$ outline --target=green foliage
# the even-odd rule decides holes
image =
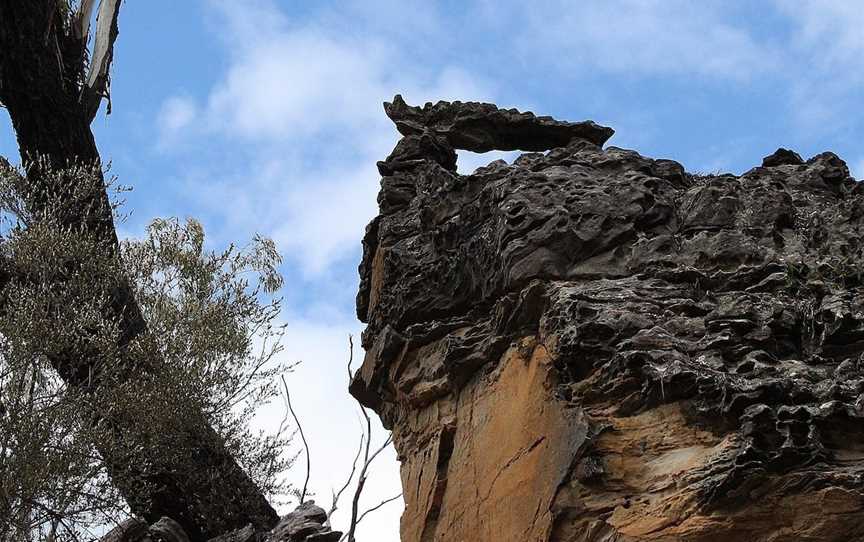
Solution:
[[[278,394],[278,377],[291,369],[277,361],[283,329],[278,322],[280,303],[272,297],[281,286],[280,258],[272,241],[257,236],[245,247],[230,246],[222,251],[208,250],[203,227],[196,220],[154,219],[143,239],[125,240],[118,246],[91,232],[88,225],[64,220],[68,215],[105,198],[93,197],[97,172],[79,168],[57,173],[51,187],[66,187],[59,204],[46,205],[47,197],[36,204],[19,197],[23,173],[0,164],[0,216],[3,236],[0,245],[0,451],[0,540],[74,540],[95,526],[116,523],[128,516],[127,508],[110,483],[112,472],[96,451],[96,444],[133,465],[156,460],[170,465],[176,449],[189,449],[179,444],[190,424],[209,423],[265,494],[275,496],[290,490],[279,480],[294,458],[284,456],[290,437],[283,426],[274,434],[255,433],[248,424],[257,410]],[[123,310],[106,310],[123,286],[130,285],[150,330],[129,341],[119,340]],[[89,385],[71,386],[58,375],[56,359],[83,350],[89,354],[86,374],[74,374]],[[142,435],[152,436],[146,449],[131,447],[104,419],[132,419]],[[98,217],[101,209],[93,209],[84,215]],[[141,488],[157,482],[140,479]]]

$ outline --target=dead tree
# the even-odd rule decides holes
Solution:
[[[386,439],[375,450],[371,446],[373,435],[373,427],[367,408],[360,404],[360,412],[364,420],[361,424],[362,431],[358,450],[352,463],[350,474],[342,487],[338,491],[333,491],[331,508],[327,514],[328,519],[332,517],[339,505],[340,498],[352,482],[359,466],[359,472],[352,499],[351,516],[346,530],[338,542],[356,542],[356,529],[365,517],[402,497],[402,493],[387,498],[368,508],[361,513],[359,508],[360,500],[364,490],[370,467],[382,451],[392,444],[392,435],[388,435]],[[347,366],[348,384],[352,381],[353,347],[353,337],[349,335],[349,353]],[[308,457],[308,447],[306,453]]]
[[[371,466],[383,451],[392,444],[392,436],[388,435],[380,445],[373,449],[371,445],[374,436],[371,418],[366,408],[360,404],[360,412],[363,418],[358,450],[351,464],[351,470],[346,480],[338,491],[333,489],[330,509],[325,514],[322,508],[321,513],[325,519],[324,526],[329,529],[333,516],[339,507],[341,497],[354,481],[359,468],[359,474],[353,489],[351,515],[346,531],[339,533],[338,542],[356,542],[356,529],[364,518],[388,504],[402,498],[402,493],[387,498],[360,512],[360,500],[365,488]],[[306,459],[306,473],[303,488],[298,497],[300,510],[305,504],[316,508],[313,501],[305,501],[310,478],[311,461],[310,448],[304,434],[301,422],[292,405],[291,398],[287,384],[283,376],[282,381],[287,411],[280,428],[290,414],[301,436],[304,447],[303,452]],[[347,367],[348,383],[352,381],[353,345],[353,337],[349,335],[349,351]]]
[[[81,0],[75,4],[66,0],[0,0],[0,104],[8,110],[18,141],[21,158],[27,173],[21,196],[35,213],[49,209],[73,188],[47,179],[58,177],[43,175],[45,168],[60,169],[75,165],[100,167],[100,158],[90,126],[103,99],[108,97],[113,46],[118,33],[119,0]],[[192,412],[185,436],[144,434],[133,420],[116,417],[103,420],[129,449],[138,449],[167,438],[179,449],[170,464],[157,457],[133,465],[114,447],[99,450],[115,483],[135,514],[152,523],[164,515],[177,521],[194,540],[204,540],[250,523],[262,528],[270,528],[279,518],[264,496],[225,448],[221,439],[199,414]],[[64,217],[64,226],[79,229],[102,240],[105,252],[117,256],[118,244],[111,210],[102,177],[89,200]],[[104,309],[103,318],[118,322],[116,341],[120,351],[136,340],[146,339],[148,328],[129,286],[120,286]],[[92,347],[85,338],[49,361],[57,372],[70,385],[86,388],[100,385],[99,370],[93,363]],[[158,366],[159,359],[138,359],[130,353],[119,358],[120,373],[129,380]],[[0,269],[0,279],[11,281],[15,270]],[[98,17],[95,32],[91,32],[90,20],[95,8]]]

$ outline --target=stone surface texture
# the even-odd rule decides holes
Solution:
[[[403,542],[466,541],[622,542],[627,541],[864,541],[864,256],[864,188],[851,177],[844,162],[829,151],[806,160],[783,148],[743,175],[691,175],[675,161],[646,158],[634,151],[603,146],[613,130],[591,123],[568,123],[484,104],[452,102],[410,107],[398,96],[384,108],[403,137],[380,167],[380,213],[366,229],[357,314],[368,325],[362,339],[367,354],[351,385],[351,394],[376,411],[393,434],[400,458],[406,508],[400,524]],[[456,150],[528,150],[511,164],[497,160],[469,175],[456,174]]]

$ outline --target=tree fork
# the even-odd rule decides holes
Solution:
[[[120,0],[101,0],[90,75],[84,74],[87,66],[87,26],[83,24],[93,6],[93,1],[82,2],[84,12],[71,16],[60,7],[66,0],[0,0],[0,102],[9,112],[27,174],[23,197],[35,210],[51,208],[52,199],[61,198],[69,187],[46,186],[40,167],[65,168],[74,164],[100,167],[101,161],[90,125],[102,97],[107,95],[108,75],[116,34]],[[273,526],[279,518],[258,488],[227,450],[223,441],[200,413],[189,413],[192,421],[185,436],[141,434],[134,421],[115,417],[104,420],[128,448],[145,447],[154,440],[181,446],[179,462],[168,463],[156,457],[144,464],[128,462],[110,446],[101,446],[99,450],[119,491],[124,495],[133,512],[151,523],[166,515],[179,522],[193,540],[204,540],[251,523],[262,530]],[[103,177],[97,175],[100,185],[93,192],[95,201],[72,214],[65,226],[78,227],[97,238],[112,257],[118,255],[118,241]],[[117,342],[122,351],[133,340],[147,337],[147,326],[130,286],[123,282],[104,311],[104,318],[120,321]],[[69,386],[85,386],[82,375],[94,368],[85,345],[50,362]],[[158,365],[160,360],[136,360],[127,353],[120,361],[122,372],[131,378]]]

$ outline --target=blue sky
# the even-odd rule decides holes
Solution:
[[[807,156],[831,149],[847,161],[855,175],[864,176],[864,112],[864,2],[835,0],[719,1],[650,0],[546,1],[426,1],[149,0],[124,3],[113,73],[113,114],[99,116],[93,125],[101,151],[122,183],[135,187],[128,199],[133,215],[122,232],[134,236],[154,216],[194,216],[202,220],[215,247],[248,238],[256,232],[275,238],[284,256],[286,323],[290,324],[286,356],[306,362],[291,381],[306,408],[321,466],[312,483],[325,498],[342,473],[323,464],[345,464],[352,453],[355,417],[344,387],[346,335],[362,329],[352,314],[364,224],[375,214],[379,178],[373,163],[387,155],[397,138],[380,105],[399,91],[410,104],[439,99],[483,100],[570,120],[592,119],[617,130],[609,145],[633,148],[646,155],[679,160],[689,171],[745,171],[781,145]],[[393,454],[382,464],[369,501],[399,486]],[[379,541],[396,540],[397,506],[367,526]],[[0,109],[0,155],[18,157],[9,121]],[[467,171],[491,158],[462,154],[459,168]]]

